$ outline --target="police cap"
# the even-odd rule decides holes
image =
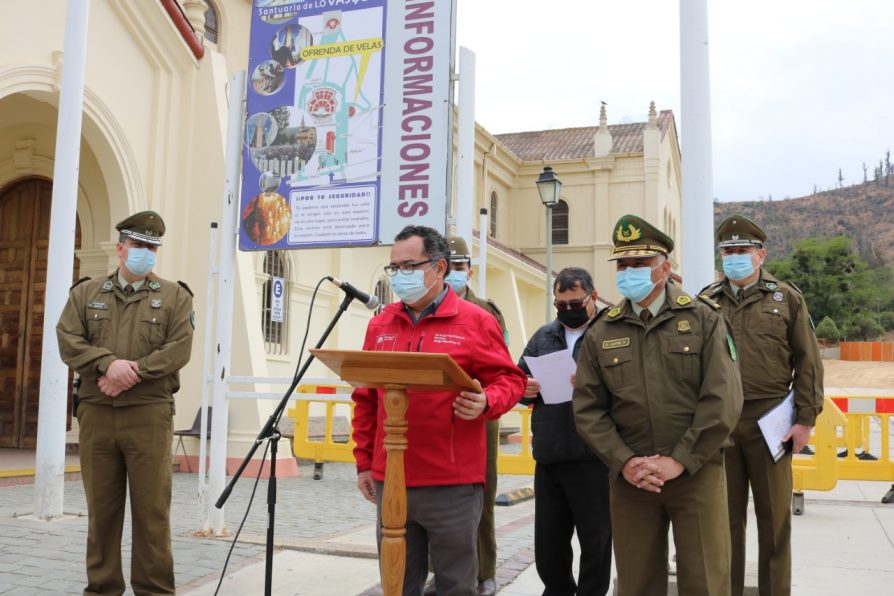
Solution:
[[[716,240],[719,248],[739,246],[762,246],[767,238],[766,233],[755,223],[746,217],[739,214],[733,214],[725,219],[719,226],[716,233]]]
[[[450,237],[448,240],[450,251],[450,262],[458,262],[471,261],[471,253],[465,240],[460,237]]]
[[[616,260],[624,258],[646,258],[661,254],[666,256],[674,249],[674,240],[640,217],[633,215],[623,215],[615,225],[612,237],[614,246],[610,260]]]
[[[133,240],[156,246],[162,246],[161,238],[165,232],[165,225],[160,215],[153,211],[143,211],[134,214],[124,219],[116,225],[116,229],[121,234]]]

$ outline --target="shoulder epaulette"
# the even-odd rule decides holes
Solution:
[[[489,298],[485,301],[501,316],[502,316],[502,312],[496,304],[492,299]]]
[[[194,296],[193,292],[185,282],[181,281],[178,280],[177,283],[185,289],[190,295],[190,296]]]
[[[710,307],[715,310],[720,310],[721,308],[719,304],[707,295],[701,292],[698,296],[699,300]]]
[[[794,283],[789,281],[790,282],[786,282],[788,286],[789,286],[793,289],[798,293],[803,295],[803,293]]]
[[[604,307],[596,312],[596,314],[588,325],[588,329],[590,327],[605,314],[610,310],[610,307]]]
[[[715,296],[722,291],[723,286],[723,282],[716,282],[709,285],[702,289],[699,293],[701,295],[705,295],[711,297]]]
[[[88,276],[84,276],[86,277],[82,277],[70,287],[70,290],[74,289],[74,288],[83,283],[92,279]]]

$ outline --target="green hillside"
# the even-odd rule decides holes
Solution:
[[[837,235],[844,235],[851,239],[863,258],[872,266],[883,264],[894,266],[894,179],[890,186],[878,186],[873,182],[828,191],[801,198],[769,201],[714,202],[715,227],[726,217],[734,213],[742,214],[758,223],[768,234],[768,258],[783,258],[792,253],[794,242],[811,237],[830,238]]]

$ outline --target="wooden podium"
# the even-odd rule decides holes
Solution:
[[[480,386],[467,375],[449,355],[411,352],[378,352],[311,349],[311,353],[345,381],[356,387],[383,387],[386,416],[384,423],[384,445],[387,453],[384,492],[382,499],[382,537],[380,553],[380,573],[384,596],[397,596],[402,593],[406,556],[405,529],[407,509],[403,450],[407,449],[406,435],[408,423],[405,417],[408,404],[407,389],[437,391],[481,391]]]

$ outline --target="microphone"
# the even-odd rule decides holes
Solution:
[[[373,310],[379,307],[380,303],[379,299],[376,295],[371,296],[358,289],[347,282],[338,279],[331,276],[325,278],[340,288],[348,295],[364,304],[368,310]]]

